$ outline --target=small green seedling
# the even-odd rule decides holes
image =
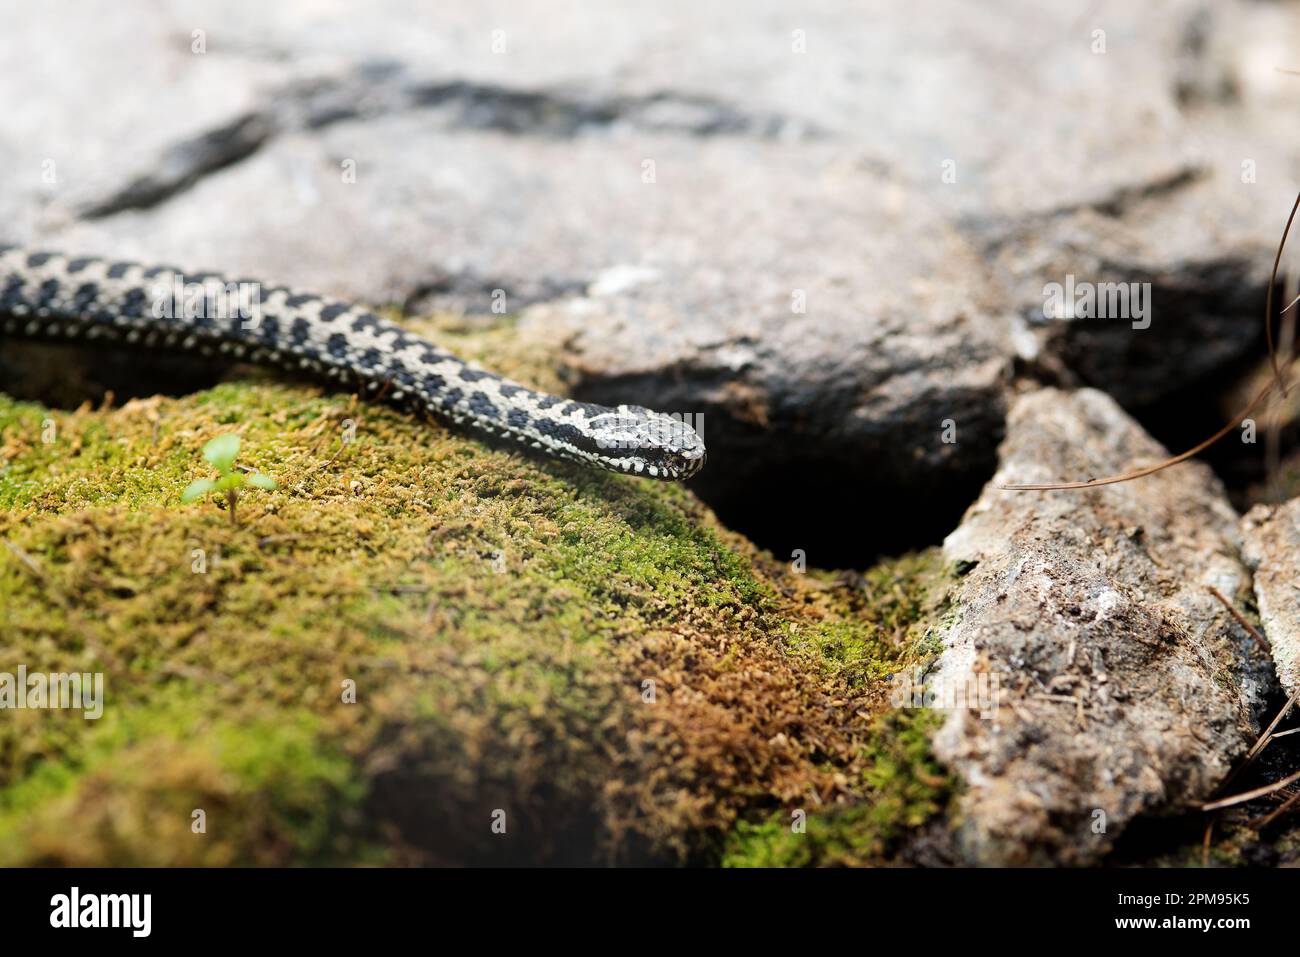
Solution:
[[[215,479],[200,479],[193,482],[182,492],[181,501],[187,503],[192,502],[210,493],[224,494],[228,503],[231,524],[236,525],[236,507],[239,489],[246,485],[272,491],[278,487],[274,480],[260,473],[247,473],[235,470],[234,461],[239,451],[241,443],[239,436],[232,434],[224,434],[213,439],[204,446],[202,453],[205,459],[218,470],[219,476]]]

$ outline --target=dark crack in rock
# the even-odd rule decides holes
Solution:
[[[458,81],[415,82],[401,64],[374,61],[341,74],[298,79],[268,93],[266,108],[217,122],[210,128],[164,147],[155,155],[138,156],[139,172],[123,169],[124,185],[98,187],[105,195],[75,199],[73,212],[84,219],[98,219],[126,210],[147,208],[166,201],[206,176],[249,157],[275,136],[298,130],[317,130],[340,122],[368,120],[403,111],[425,110],[425,128],[492,130],[514,135],[571,138],[589,129],[622,124],[632,129],[671,132],[700,137],[725,135],[794,140],[814,133],[805,123],[775,115],[753,115],[706,96],[662,91],[642,96],[603,96],[590,91],[514,89],[508,86]]]
[[[101,198],[84,201],[77,212],[85,219],[97,219],[132,209],[142,209],[159,204],[191,186],[201,178],[246,158],[266,143],[273,133],[272,119],[266,112],[255,112],[246,114],[163,149],[160,155],[150,162],[147,170]]]

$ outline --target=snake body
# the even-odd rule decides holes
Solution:
[[[624,473],[671,480],[687,479],[704,465],[705,447],[696,432],[682,420],[633,405],[608,407],[545,394],[493,374],[354,304],[246,280],[231,281],[212,273],[186,273],[177,269],[0,246],[0,334],[25,338],[111,344],[242,361],[355,385],[364,393],[492,438],[507,440],[540,453]],[[253,290],[236,309],[206,309],[223,290]],[[189,296],[191,309],[176,290],[210,290],[210,296]]]

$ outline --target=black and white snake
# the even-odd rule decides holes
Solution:
[[[703,467],[706,449],[696,432],[682,420],[637,406],[607,407],[540,393],[479,368],[355,305],[246,280],[231,282],[213,274],[186,274],[179,270],[0,246],[0,335],[39,339],[106,343],[234,359],[358,385],[366,394],[435,416],[484,435],[507,440],[551,456],[636,475],[672,480],[686,479]]]

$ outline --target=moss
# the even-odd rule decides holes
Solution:
[[[828,598],[823,618],[810,626],[800,623],[793,624],[787,642],[792,649],[811,658],[824,672],[859,688],[877,686],[899,670],[923,662],[939,652],[931,625],[947,595],[946,583],[952,578],[936,548],[881,562],[861,576],[833,578],[827,573],[814,574],[814,580]]]
[[[722,859],[725,867],[853,866],[886,863],[906,835],[917,832],[945,810],[954,787],[930,753],[929,737],[940,721],[938,714],[930,711],[896,711],[880,716],[864,749],[863,794],[855,801],[821,810],[808,810],[801,822],[794,811],[783,810],[758,823],[739,822],[730,836]]]
[[[908,825],[923,804],[898,783],[917,762],[884,758],[884,675],[918,652],[921,580],[935,573],[933,554],[870,572],[864,588],[789,572],[728,531],[686,490],[534,459],[344,396],[256,373],[186,396],[61,412],[0,396],[0,624],[8,653],[0,670],[104,672],[107,702],[99,722],[72,711],[11,711],[0,727],[0,863],[247,864],[713,861],[736,825],[790,805],[863,808],[869,796],[896,795],[863,819],[877,836]],[[279,489],[240,499],[238,528],[230,526],[219,501],[179,505],[180,490],[209,469],[197,453],[209,438],[231,430],[242,436],[241,463],[277,479]],[[559,385],[513,341],[509,322],[477,330],[432,322],[443,341],[551,389]],[[206,833],[193,833],[193,810],[206,811]],[[492,830],[500,810],[507,833]]]
[[[279,710],[273,719],[249,715],[245,720],[213,719],[220,707],[201,693],[181,695],[174,687],[146,705],[108,710],[102,724],[75,749],[76,756],[38,762],[32,772],[4,791],[0,806],[0,860],[38,864],[103,865],[197,865],[314,863],[347,857],[360,861],[382,861],[383,851],[355,838],[365,788],[347,756],[322,745],[317,717],[305,711]]]
[[[929,738],[942,719],[936,711],[891,708],[892,676],[928,664],[939,651],[935,625],[953,612],[946,603],[955,571],[945,566],[937,548],[882,562],[862,576],[819,577],[825,617],[814,625],[793,624],[787,640],[790,648],[850,691],[855,709],[867,724],[851,766],[857,777],[836,800],[822,806],[792,805],[739,820],[725,841],[721,862],[727,866],[830,866],[882,864],[893,860],[908,836],[915,836],[949,809],[956,785],[932,757]]]

